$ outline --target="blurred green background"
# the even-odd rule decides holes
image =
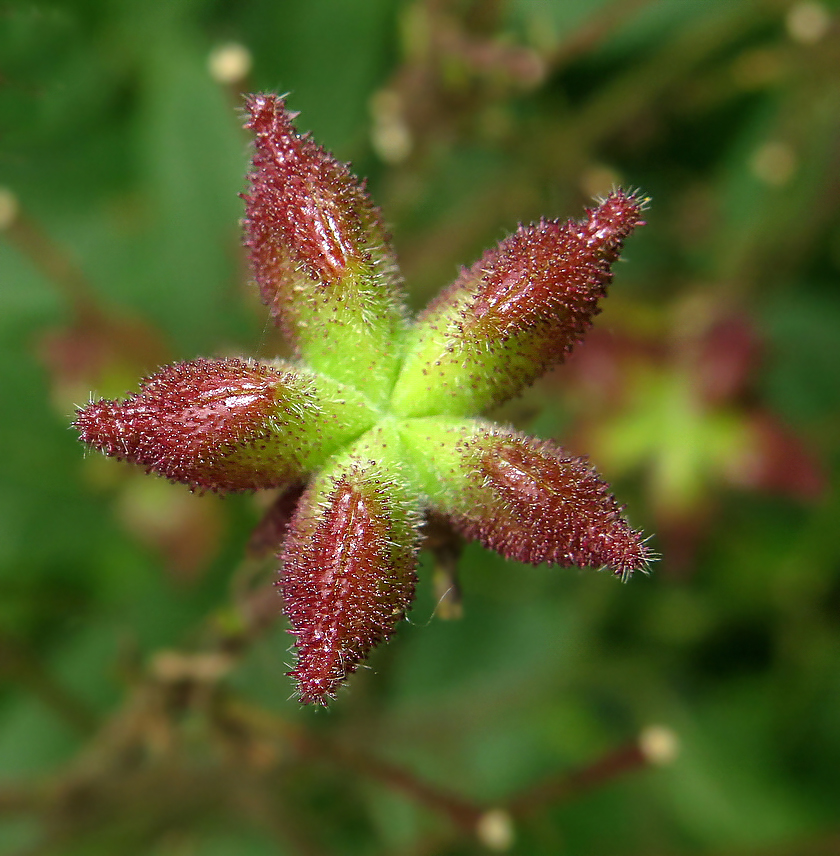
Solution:
[[[0,555],[0,854],[150,854],[172,856],[291,854],[465,854],[507,849],[516,854],[840,854],[840,445],[840,3],[781,0],[243,0],[82,0],[50,3],[0,2]],[[629,241],[603,314],[575,356],[497,416],[590,456],[662,555],[651,576],[623,584],[596,572],[517,566],[470,545],[460,561],[463,618],[438,617],[431,559],[425,555],[419,597],[409,620],[325,713],[289,701],[289,643],[272,582],[275,562],[245,549],[266,497],[200,497],[84,451],[68,427],[74,407],[94,395],[120,395],[161,363],[203,355],[274,356],[284,348],[249,282],[238,238],[249,140],[241,128],[241,91],[285,91],[301,125],[365,177],[390,226],[416,308],[522,220],[572,216],[614,184],[641,188],[652,197],[647,227]]]

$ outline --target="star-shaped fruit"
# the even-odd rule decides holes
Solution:
[[[285,487],[279,505],[290,513],[281,550],[280,586],[298,655],[292,674],[302,702],[325,704],[374,647],[390,635],[412,601],[420,535],[427,512],[446,517],[457,532],[511,559],[536,564],[607,567],[622,578],[647,567],[650,556],[641,534],[630,527],[609,488],[589,465],[549,441],[531,438],[479,418],[481,413],[515,395],[568,353],[589,327],[626,238],[640,223],[644,199],[617,189],[579,221],[544,221],[520,228],[468,268],[416,318],[408,317],[395,255],[379,212],[349,168],[295,129],[292,115],[278,96],[262,94],[247,99],[248,124],[255,137],[250,193],[246,195],[245,241],[262,298],[297,351],[295,361],[259,362],[241,359],[199,359],[162,368],[124,401],[96,400],[79,410],[74,423],[84,443],[197,490],[232,491]]]

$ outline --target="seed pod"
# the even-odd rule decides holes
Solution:
[[[284,609],[296,638],[297,664],[289,674],[297,680],[299,694],[302,702],[326,704],[338,688],[376,645],[388,638],[410,604],[414,595],[418,514],[400,482],[380,474],[378,468],[353,466],[338,474],[321,476],[303,496],[286,540],[280,582],[285,604]]]
[[[79,409],[74,424],[82,440],[105,454],[144,466],[147,470],[200,490],[229,491],[276,487],[300,476],[370,424],[374,418],[360,395],[324,378],[237,359],[212,360],[200,359],[165,367],[142,383],[140,391],[121,401],[101,399]]]
[[[247,101],[249,117],[246,127],[255,133],[255,144],[250,193],[244,196],[246,207],[245,229],[253,273],[265,302],[291,342],[311,367],[343,382],[353,382],[377,402],[383,401],[392,387],[398,367],[399,348],[394,346],[405,325],[399,271],[378,210],[350,169],[293,127],[295,115],[286,110],[283,100],[273,95],[252,95]]]
[[[429,418],[409,421],[400,429],[404,441],[413,453],[419,480],[434,509],[447,515],[466,538],[475,539],[508,558],[531,564],[550,563],[564,566],[607,567],[623,578],[648,567],[651,556],[640,532],[633,530],[622,516],[622,509],[606,484],[585,460],[568,455],[559,446],[477,421]]]
[[[435,414],[475,415],[512,397],[564,357],[585,333],[612,278],[611,266],[618,258],[625,238],[639,224],[644,201],[618,189],[580,221],[544,221],[518,230],[464,271],[420,316],[407,342],[406,360],[392,397],[392,410],[404,416],[423,416]]]

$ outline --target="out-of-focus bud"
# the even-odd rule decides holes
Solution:
[[[790,496],[803,501],[817,501],[828,489],[828,480],[824,466],[814,451],[810,449],[804,437],[798,435],[772,413],[758,410],[750,413],[746,421],[749,442],[741,451],[741,455],[733,455],[728,462],[726,473],[727,479],[738,487]]]
[[[253,62],[252,54],[246,46],[235,42],[220,45],[212,50],[208,58],[208,69],[212,78],[219,83],[229,85],[239,84],[246,79],[251,70]]]
[[[80,409],[74,423],[82,440],[105,454],[146,467],[150,471],[198,489],[231,491],[276,487],[300,476],[370,424],[373,418],[360,396],[323,378],[236,359],[200,360],[167,366],[143,382],[140,392],[121,400],[97,400]],[[329,434],[321,433],[321,423],[330,425]]]
[[[246,195],[246,244],[249,248],[253,273],[274,317],[311,367],[339,380],[361,384],[374,400],[383,401],[392,387],[399,365],[399,349],[393,345],[404,325],[400,280],[395,259],[378,210],[348,168],[296,129],[283,101],[274,95],[254,95],[246,102],[250,118],[245,127],[255,132],[255,145],[250,193]]]
[[[421,314],[408,342],[407,356],[393,395],[393,409],[404,416],[422,416],[434,414],[471,415],[507,400],[541,375],[550,365],[560,362],[580,339],[599,310],[598,304],[612,278],[611,267],[619,256],[625,239],[642,221],[640,216],[646,200],[619,190],[612,193],[582,221],[545,221],[522,228],[485,254]]]

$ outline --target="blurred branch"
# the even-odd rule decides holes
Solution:
[[[28,787],[24,785],[1,785],[0,790],[0,815],[25,814],[35,813],[43,809],[48,803],[47,794],[35,787]]]
[[[23,686],[36,697],[50,710],[73,730],[82,735],[91,734],[96,728],[97,718],[87,705],[58,683],[34,656],[20,647],[17,642],[0,631],[0,677],[7,677]]]
[[[663,729],[649,729],[637,743],[622,747],[580,770],[540,783],[497,807],[475,801],[424,780],[403,767],[376,758],[364,750],[346,746],[227,693],[219,682],[233,666],[233,659],[214,653],[190,655],[171,652],[157,656],[148,675],[134,690],[128,703],[103,727],[86,750],[67,769],[43,782],[0,789],[0,812],[6,815],[40,813],[52,845],[82,837],[110,822],[118,823],[120,807],[144,805],[144,836],[215,804],[237,814],[246,814],[305,856],[320,856],[321,852],[306,823],[285,803],[279,805],[271,794],[283,793],[286,781],[296,779],[301,763],[308,769],[315,760],[376,782],[446,820],[463,835],[475,837],[492,849],[505,849],[513,839],[513,818],[523,819],[651,763],[668,759],[673,751],[673,737]],[[187,756],[181,722],[203,722],[215,772]],[[290,766],[289,748],[297,758]]]
[[[555,72],[580,56],[584,55],[593,50],[614,33],[616,29],[628,19],[651,4],[655,0],[612,0],[614,1],[596,9],[591,15],[586,17],[579,27],[557,45],[546,58],[549,65]]]
[[[565,802],[609,783],[629,773],[646,767],[668,763],[673,760],[677,752],[677,739],[670,730],[659,726],[652,726],[642,731],[637,740],[610,751],[603,756],[577,770],[554,777],[550,777],[515,796],[505,806],[513,817],[524,818],[550,806]]]
[[[462,830],[472,833],[478,820],[486,809],[464,798],[420,780],[412,773],[395,765],[380,761],[356,750],[338,745],[320,735],[313,737],[303,729],[267,711],[252,707],[240,701],[231,700],[227,705],[226,714],[252,733],[269,735],[275,739],[280,739],[293,746],[302,757],[325,760],[380,782],[402,793],[413,801],[437,813],[442,814]]]
[[[97,299],[84,273],[74,259],[57,243],[47,233],[37,222],[21,208],[18,201],[10,196],[11,212],[5,223],[3,232],[8,240],[71,304],[80,319],[91,320],[99,317],[101,313]]]

